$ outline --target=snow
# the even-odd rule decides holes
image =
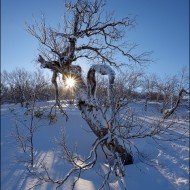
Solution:
[[[188,132],[187,138],[179,139],[172,141],[159,141],[155,142],[152,138],[138,139],[134,139],[133,142],[138,148],[142,155],[139,155],[135,149],[133,150],[134,156],[134,164],[125,166],[125,175],[121,181],[111,173],[110,177],[110,190],[120,190],[124,189],[122,183],[126,185],[127,190],[189,190],[189,149]],[[96,138],[86,123],[82,118],[79,111],[75,105],[64,104],[63,106],[69,117],[68,121],[60,114],[58,114],[57,122],[49,125],[47,119],[42,119],[40,126],[35,133],[34,141],[36,165],[43,161],[49,169],[50,175],[55,179],[61,179],[69,171],[70,167],[69,163],[59,158],[60,150],[55,142],[60,136],[62,132],[64,132],[69,149],[73,150],[82,158],[87,158],[94,142]],[[34,185],[37,180],[28,175],[24,166],[16,161],[22,152],[17,148],[15,141],[11,136],[13,132],[15,121],[14,112],[20,119],[24,119],[23,114],[27,108],[22,108],[18,105],[10,104],[5,104],[1,106],[1,188],[9,190],[24,190],[28,189]],[[88,189],[89,190],[98,190],[101,186],[103,181],[103,177],[109,170],[105,157],[101,149],[98,149],[98,159],[94,168],[81,174],[80,178],[76,184],[75,189],[80,190]],[[139,116],[150,122],[152,118],[161,117],[160,113],[158,113],[155,103],[148,105],[146,115],[142,114],[144,104],[139,102],[130,106],[137,112]],[[187,119],[188,109],[180,109],[179,112],[182,116],[176,119],[176,126],[172,132],[180,136],[184,130],[188,130],[189,124]],[[49,183],[45,183],[32,189],[37,190],[50,190],[55,189],[55,185]],[[71,190],[71,183],[77,178],[73,174],[66,183],[58,189]],[[38,102],[38,106],[44,109],[47,109],[56,102],[51,101],[47,102]],[[105,190],[109,189],[106,185]]]
[[[100,65],[94,64],[96,65],[92,65],[89,70],[89,73],[91,75],[90,73],[92,72],[92,74],[95,70],[96,73],[100,73],[102,75],[108,75],[109,81],[108,94],[108,98],[112,103],[113,98],[112,100],[113,96],[112,98],[113,92],[113,87],[115,76],[115,71],[108,65],[98,64]],[[89,80],[88,81],[88,87],[91,92],[90,88],[91,90],[92,86],[94,86],[94,83],[90,81],[93,79]],[[93,81],[95,80],[94,76],[92,76],[94,75],[90,76],[94,78]],[[93,95],[94,97],[94,94]]]
[[[94,69],[97,73],[98,72],[103,75],[109,75],[109,77],[111,77],[115,76],[115,71],[108,65],[103,65],[99,64],[101,65],[94,64],[96,65],[92,65],[90,68],[90,69]]]

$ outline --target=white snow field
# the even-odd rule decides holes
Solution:
[[[183,133],[189,129],[188,109],[180,108],[178,113],[180,116],[176,121],[179,129],[172,131],[176,136],[181,138],[171,141],[155,141],[151,138],[134,139],[134,142],[145,158],[141,160],[134,152],[134,164],[125,166],[125,175],[122,180],[118,180],[113,174],[110,176],[109,187],[107,184],[104,189],[119,190],[125,189],[121,183],[125,184],[127,190],[189,190],[189,133]],[[40,162],[44,162],[52,178],[57,179],[61,179],[70,170],[70,165],[59,157],[60,152],[54,140],[60,136],[63,130],[66,136],[66,140],[70,149],[77,152],[80,157],[84,158],[88,156],[93,143],[97,139],[81,116],[77,106],[64,104],[63,106],[69,117],[68,121],[58,112],[57,122],[53,124],[49,125],[47,119],[41,119],[39,127],[34,134],[34,140],[35,162],[36,166]],[[22,108],[18,105],[8,104],[1,105],[1,190],[25,190],[29,189],[40,190],[55,190],[57,185],[49,183],[44,183],[40,186],[33,187],[37,180],[28,174],[23,164],[18,162],[18,160],[22,154],[21,150],[17,146],[14,139],[11,135],[14,131],[15,125],[15,118],[14,113],[17,113],[17,117],[24,121],[23,113],[26,111],[26,108]],[[108,170],[103,152],[99,148],[98,153],[98,159],[95,166],[90,170],[81,173],[80,179],[76,182],[75,190],[98,190],[101,186],[103,182],[103,177]],[[142,115],[138,116],[149,121],[154,117],[160,117],[153,104],[149,104],[146,116]],[[72,182],[76,179],[73,174],[65,183],[57,189],[70,190]],[[138,103],[132,106],[137,112],[142,109],[142,103]],[[44,102],[39,104],[42,108],[52,104],[52,102]],[[29,124],[28,120],[25,124]]]

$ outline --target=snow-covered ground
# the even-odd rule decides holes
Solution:
[[[134,154],[134,164],[125,166],[125,175],[121,181],[117,179],[114,175],[110,175],[110,188],[116,190],[120,190],[124,189],[122,183],[126,185],[126,190],[189,190],[189,133],[186,133],[182,138],[171,141],[162,141],[156,142],[151,138],[137,139],[133,141],[146,158],[143,159]],[[76,151],[83,158],[87,157],[96,138],[86,123],[82,118],[78,109],[73,105],[66,105],[65,103],[64,107],[69,117],[68,121],[59,113],[57,120],[54,124],[49,125],[46,119],[42,119],[39,124],[40,126],[34,134],[34,140],[35,162],[36,164],[43,161],[48,169],[51,176],[55,179],[61,179],[68,171],[70,167],[68,163],[59,158],[59,154],[60,152],[55,142],[60,136],[62,131],[64,131],[69,148]],[[18,158],[20,158],[21,152],[17,147],[14,138],[10,135],[14,133],[15,123],[15,117],[14,113],[17,113],[17,118],[24,120],[23,113],[27,110],[17,105],[6,104],[1,106],[1,190],[25,190],[30,189],[35,183],[37,180],[28,175],[22,163],[18,163]],[[104,176],[109,169],[105,163],[105,156],[99,148],[98,153],[98,159],[94,168],[81,174],[80,178],[75,187],[76,190],[97,190],[101,187],[103,180],[102,176]],[[179,111],[181,117],[176,121],[178,129],[171,132],[180,138],[182,134],[189,129],[188,113],[188,109],[183,109]],[[156,105],[154,104],[149,104],[146,116],[139,114],[139,116],[149,121],[153,117],[159,117]],[[40,186],[31,188],[37,190],[49,190],[56,189],[56,186],[50,183],[45,183]],[[72,176],[64,185],[58,189],[71,189],[71,185],[76,176]],[[132,106],[138,114],[143,109],[143,103],[139,103]],[[53,102],[40,103],[40,106],[45,108]],[[109,189],[107,185],[104,189]]]

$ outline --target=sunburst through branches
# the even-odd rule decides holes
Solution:
[[[76,84],[76,82],[75,78],[74,78],[70,76],[68,76],[67,78],[66,76],[65,83],[67,88],[74,88]]]

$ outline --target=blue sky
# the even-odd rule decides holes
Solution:
[[[116,1],[107,0],[107,11],[115,11],[115,15],[120,18],[127,16],[129,14],[136,16],[136,20],[137,24],[134,30],[130,31],[128,34],[129,40],[138,44],[139,44],[138,51],[153,51],[152,58],[157,61],[148,67],[147,72],[155,73],[161,76],[172,74],[176,74],[183,66],[189,67],[189,0],[120,0]],[[55,25],[61,21],[61,17],[64,13],[63,0],[31,0],[33,1],[25,0],[2,0],[1,3],[1,70],[5,70],[10,71],[17,67],[23,67],[29,70],[34,70],[37,66],[34,62],[34,60],[38,54],[38,43],[36,39],[30,35],[24,30],[25,22],[32,23],[33,16],[39,18],[44,12],[46,17],[47,22],[52,25]]]

